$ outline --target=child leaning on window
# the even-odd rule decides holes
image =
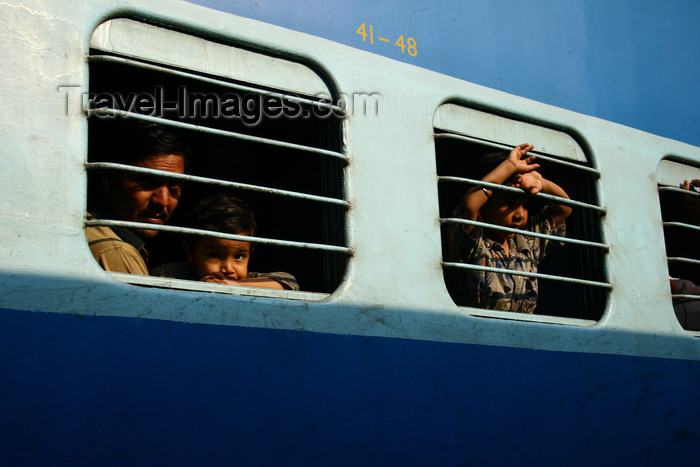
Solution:
[[[262,273],[248,272],[248,266],[253,248],[250,242],[233,240],[204,236],[191,236],[182,242],[187,262],[168,263],[153,269],[152,274],[157,276],[243,286],[277,289],[299,290],[298,283],[292,275],[282,272]],[[251,236],[255,234],[256,224],[253,214],[249,207],[240,200],[232,196],[222,194],[205,198],[199,202],[190,214],[190,227],[198,229],[237,235]]]
[[[481,161],[482,181],[520,188],[526,193],[521,194],[502,191],[476,186],[467,191],[457,209],[462,218],[525,231],[565,236],[565,220],[571,213],[571,207],[546,199],[544,210],[531,215],[526,194],[546,193],[569,199],[567,193],[560,187],[537,172],[539,165],[534,163],[535,157],[526,155],[534,146],[522,143],[509,153],[496,153],[484,155]],[[448,247],[448,261],[529,272],[537,272],[539,262],[545,255],[552,242],[548,240],[514,233],[468,225],[459,225],[451,230]],[[537,279],[518,275],[454,268],[447,273],[448,287],[453,298],[457,304],[489,309],[527,313],[533,313],[537,303],[538,293]]]

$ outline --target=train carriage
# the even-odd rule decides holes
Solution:
[[[670,100],[644,93],[662,78],[628,82],[615,113],[604,99],[545,92],[532,86],[532,69],[518,83],[474,69],[482,64],[449,63],[434,50],[452,47],[438,29],[410,29],[403,13],[395,24],[370,21],[369,7],[340,20],[312,1],[307,11],[273,3],[54,0],[5,2],[0,7],[2,125],[0,309],[2,379],[0,457],[4,465],[55,464],[404,464],[653,465],[693,461],[700,449],[700,406],[692,394],[700,382],[700,328],[692,326],[694,293],[671,292],[670,277],[698,282],[697,192],[680,188],[684,180],[700,179],[698,86],[673,92]],[[119,219],[85,219],[99,170],[151,172],[102,160],[112,127],[122,120],[155,122],[178,131],[192,148],[192,164],[185,175],[167,175],[183,184],[182,213],[197,198],[224,188],[247,198],[257,215],[255,267],[294,273],[302,289],[277,291],[105,271],[94,260],[85,237],[86,225],[140,227]],[[444,256],[447,231],[464,222],[452,213],[462,192],[480,181],[471,172],[476,156],[531,141],[543,170],[568,189],[572,211],[561,247],[537,271],[542,296],[534,315],[481,309],[454,302],[446,281],[452,271],[468,267]],[[572,32],[548,50],[521,49],[495,26],[461,33],[483,45],[479,56],[529,50],[534,60],[587,47],[581,28],[594,32],[603,6],[571,1],[571,10],[590,8],[591,23],[536,1],[531,6],[549,22],[562,21]],[[692,2],[658,2],[649,7],[610,5],[610,13],[627,12],[639,22],[619,23],[620,35],[657,19],[684,25],[700,11]],[[148,265],[173,260],[182,235],[191,233],[178,213],[160,231]],[[392,7],[404,12],[434,5],[440,22],[466,7],[414,1]],[[699,71],[680,54],[663,85],[671,87]],[[473,13],[510,18],[507,2],[473,2]],[[576,69],[557,69],[559,83],[586,71],[580,60]],[[641,49],[618,66],[639,66],[650,51]],[[694,27],[685,30],[689,50],[700,38]],[[678,300],[690,305],[685,316],[673,309]],[[630,94],[646,103],[622,106]],[[613,51],[601,50],[613,71]],[[539,44],[537,29],[523,43]],[[642,106],[657,119],[634,113]]]

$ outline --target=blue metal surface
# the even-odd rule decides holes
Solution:
[[[204,462],[210,465],[358,465],[438,465],[467,463],[501,465],[668,465],[693,458],[700,448],[696,409],[686,410],[700,383],[700,363],[678,360],[530,350],[408,340],[179,323],[168,321],[29,312],[4,309],[0,311],[0,328],[14,330],[4,334],[0,357],[4,383],[18,390],[4,391],[0,404],[0,461],[5,465],[195,465]]]
[[[307,33],[489,87],[700,146],[700,87],[698,83],[700,68],[697,51],[700,47],[700,29],[695,24],[700,18],[700,2],[692,0],[653,0],[644,2],[589,0],[534,0],[526,2],[506,0],[437,1],[433,0],[383,1],[343,1],[307,0],[303,2],[269,1],[187,0],[194,3]],[[394,43],[401,36],[415,38],[418,54],[413,57]],[[374,44],[355,31],[363,24],[373,26]],[[389,43],[377,40],[380,35],[390,39]]]

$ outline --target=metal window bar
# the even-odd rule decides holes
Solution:
[[[540,273],[535,273],[502,268],[498,268],[476,265],[465,263],[443,262],[443,267],[451,267],[471,270],[486,271],[504,274],[515,275],[552,280],[562,282],[612,289],[612,285],[610,283],[594,281],[563,276],[552,275]]]
[[[690,196],[696,197],[700,197],[700,192],[692,190],[686,190],[682,188],[676,186],[662,185],[658,186],[659,191],[664,192],[673,192]]]
[[[435,139],[453,139],[485,145],[494,148],[510,151],[514,148],[512,146],[487,140],[469,136],[452,133],[435,133]],[[537,158],[556,164],[569,167],[595,175],[596,177],[600,177],[600,171],[594,168],[554,158],[532,149],[528,154],[533,154],[537,156]]]
[[[229,131],[221,130],[193,124],[135,113],[127,111],[119,110],[109,108],[107,109],[87,109],[85,113],[89,116],[95,115],[98,116],[118,116],[132,118],[194,131],[237,139],[297,150],[334,157],[347,163],[347,159],[345,155],[338,152],[292,143],[286,142]]]
[[[106,55],[92,55],[87,58],[91,62],[99,62],[114,63],[126,66],[135,67],[196,80],[232,89],[260,94],[268,96],[282,98],[302,104],[306,104],[330,110],[336,112],[344,118],[347,114],[346,110],[341,107],[321,101],[267,90],[255,87],[237,84],[222,80],[203,76],[198,74],[177,70],[163,66],[142,62],[137,60],[114,56]]]
[[[669,262],[684,263],[691,264],[700,265],[700,260],[692,258],[680,257],[669,257],[667,258]]]
[[[124,221],[104,219],[85,220],[85,226],[95,226],[124,227],[138,229],[155,230],[190,235],[194,235],[221,238],[223,239],[288,247],[311,249],[343,253],[348,255],[352,255],[352,248],[323,244],[282,240],[268,238],[230,234],[220,232],[173,226],[128,221]]]
[[[352,250],[346,247],[322,244],[271,239],[260,237],[243,236],[190,228],[124,221],[105,219],[86,220],[85,226],[119,226],[164,231],[193,235],[200,235],[248,242],[290,247],[314,249],[342,253],[352,255]],[[223,186],[243,189],[334,204],[348,207],[349,203],[343,200],[270,188],[225,181],[190,175],[176,173],[114,163],[84,163],[85,167],[89,169],[115,169],[127,172],[147,174],[170,179],[198,182],[205,184]]]
[[[438,176],[438,182],[454,182],[461,183],[483,187],[529,196],[535,198],[539,198],[551,200],[561,204],[599,211],[603,216],[606,212],[605,208],[595,205],[556,196],[545,193],[530,194],[519,188],[506,186],[499,184],[487,182],[480,180],[460,177],[448,176]]]
[[[127,172],[153,175],[161,178],[165,178],[225,187],[259,192],[320,202],[339,205],[346,208],[350,205],[347,201],[339,199],[285,190],[241,183],[185,174],[180,174],[171,172],[115,163],[96,162],[94,163],[85,163],[84,166],[88,169],[92,170],[101,169],[109,169]]]
[[[672,299],[683,299],[696,300],[700,300],[700,295],[684,294],[673,294],[671,295]]]
[[[686,229],[693,230],[700,232],[700,226],[699,226],[692,224],[681,222],[663,222],[663,226],[666,227],[674,227]]]
[[[602,249],[608,252],[609,248],[607,244],[600,243],[577,239],[526,231],[521,229],[516,229],[483,222],[470,220],[459,218],[441,218],[440,221],[443,224],[459,224],[476,226],[489,229],[518,234],[525,236],[540,238],[567,243],[593,247]]]

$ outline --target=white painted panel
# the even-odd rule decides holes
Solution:
[[[453,104],[447,104],[440,106],[434,117],[434,127],[443,130],[512,146],[524,143],[534,144],[536,151],[579,162],[586,162],[586,157],[581,148],[571,136],[563,132],[503,117]]]
[[[286,60],[265,55],[218,43],[170,30],[128,19],[113,19],[102,24],[95,30],[91,38],[90,47],[106,52],[178,67],[194,71],[242,81],[307,96],[330,95],[329,90],[318,75],[306,66]]]
[[[681,185],[684,180],[700,179],[700,168],[667,160],[663,160],[659,165],[658,174],[657,176],[659,184],[677,187]]]

